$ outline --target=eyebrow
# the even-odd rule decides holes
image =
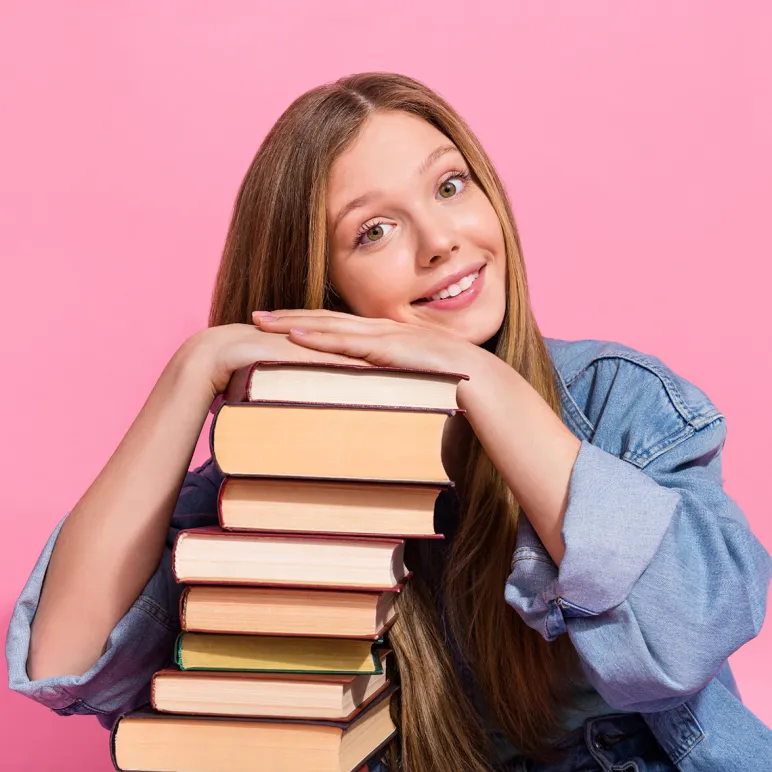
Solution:
[[[447,144],[438,147],[429,154],[416,171],[416,176],[421,176],[442,156],[452,151],[460,152],[456,146]],[[333,225],[333,233],[344,217],[352,211],[363,206],[378,194],[373,192],[365,194],[349,202],[340,210],[335,219]]]

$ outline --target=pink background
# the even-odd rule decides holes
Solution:
[[[772,549],[768,488],[770,352],[772,348],[769,251],[772,122],[770,5],[760,2],[549,2],[393,2],[364,11],[361,2],[216,3],[145,2],[4,2],[0,7],[0,230],[4,429],[0,620],[4,630],[14,601],[50,531],[97,475],[141,407],[164,364],[185,337],[206,324],[210,291],[236,189],[262,137],[291,100],[310,87],[352,72],[376,69],[400,71],[422,79],[452,101],[478,133],[505,179],[521,229],[536,312],[546,336],[619,340],[658,356],[704,389],[728,417],[725,481],[768,549]],[[62,718],[5,689],[0,691],[1,767],[14,772],[107,772],[107,735],[93,718]],[[772,726],[772,623],[731,659],[746,703]],[[204,432],[194,462],[208,456]]]

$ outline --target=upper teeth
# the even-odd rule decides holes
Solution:
[[[457,283],[454,283],[436,293],[429,298],[432,300],[444,299],[448,297],[453,297],[457,295],[461,292],[469,288],[479,275],[479,270],[461,278]]]

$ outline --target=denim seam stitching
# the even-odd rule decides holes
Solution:
[[[671,434],[667,440],[670,440],[668,444],[662,447],[657,447],[663,444],[664,440],[657,443],[648,450],[646,454],[638,454],[638,457],[642,463],[639,468],[643,469],[649,464],[665,453],[672,449],[682,442],[690,438],[699,432],[712,428],[717,424],[726,420],[722,413],[718,413],[712,420],[697,429],[689,426],[683,431]]]
[[[601,612],[594,611],[581,606],[568,600],[562,595],[558,595],[558,597],[562,602],[564,604],[572,609],[578,610],[591,616],[597,616]],[[560,608],[560,603],[556,605]],[[555,602],[557,603],[557,597]]]
[[[132,607],[144,613],[152,619],[158,622],[170,631],[177,632],[177,626],[174,621],[169,616],[165,609],[150,598],[141,594]]]
[[[512,563],[513,567],[517,562],[528,561],[534,561],[544,563],[548,565],[552,565],[552,561],[543,558],[538,556],[520,556],[513,559]]]
[[[674,763],[679,763],[687,755],[692,751],[695,746],[705,738],[704,730],[699,723],[696,717],[685,702],[680,707],[684,708],[689,714],[693,723],[698,727],[676,747],[674,751],[677,757],[674,759]]]
[[[571,394],[568,386],[558,371],[556,370],[556,376],[561,396],[561,402],[566,406],[566,412],[573,420],[574,424],[579,432],[589,441],[595,432],[596,428],[580,408]]]
[[[614,352],[594,356],[591,360],[565,381],[568,387],[593,364],[601,360],[612,359],[619,359],[628,361],[639,366],[655,375],[662,383],[674,407],[681,417],[697,429],[708,420],[714,418],[716,414],[720,412],[716,406],[709,403],[710,407],[703,414],[690,408],[685,402],[678,387],[660,365],[647,358],[626,352]]]
[[[659,456],[674,447],[682,441],[693,435],[696,431],[690,424],[686,423],[680,428],[641,451],[627,451],[622,455],[622,459],[631,463],[637,467],[642,468]]]

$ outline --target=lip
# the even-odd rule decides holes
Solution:
[[[487,264],[483,264],[479,269],[479,273],[478,277],[471,286],[454,297],[450,297],[438,300],[425,301],[415,304],[415,307],[423,309],[432,309],[446,311],[450,311],[464,308],[472,304],[482,292],[484,285]],[[463,276],[468,274],[460,274]]]
[[[438,293],[441,289],[446,288],[452,284],[456,283],[462,278],[481,269],[486,265],[485,261],[480,261],[448,276],[434,285],[414,302],[419,300],[424,297],[428,298],[432,295]]]

